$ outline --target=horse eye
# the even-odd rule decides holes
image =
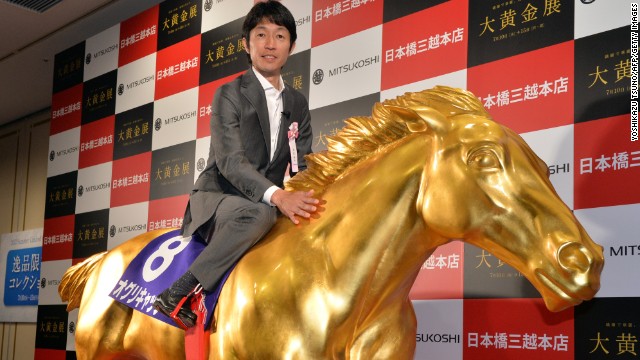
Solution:
[[[481,169],[500,168],[500,162],[496,154],[488,149],[483,149],[473,152],[468,159],[468,165],[476,168]]]

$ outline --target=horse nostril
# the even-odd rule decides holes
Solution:
[[[562,245],[558,252],[558,261],[561,266],[568,270],[577,271],[583,273],[588,271],[591,265],[591,261],[589,257],[585,254],[585,248],[581,244],[575,243],[567,243]]]

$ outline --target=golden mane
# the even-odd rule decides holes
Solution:
[[[471,93],[465,90],[442,86],[437,86],[431,89],[402,95],[374,105],[372,115],[368,117],[361,116],[345,119],[345,125],[336,135],[327,137],[327,150],[305,156],[307,169],[297,174],[286,183],[286,189],[291,190],[314,190],[319,194],[341,174],[360,161],[366,159],[378,149],[403,138],[407,135],[412,133],[408,128],[406,119],[392,113],[384,105],[389,105],[409,108],[419,106],[428,106],[448,117],[464,114],[474,114],[491,118],[484,108],[481,102]]]

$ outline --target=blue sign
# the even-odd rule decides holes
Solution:
[[[10,250],[7,255],[5,279],[4,304],[8,306],[38,305],[39,283],[40,275],[41,253],[42,247],[35,247],[16,250]]]

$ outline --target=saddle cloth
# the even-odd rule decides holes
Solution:
[[[177,229],[161,235],[154,239],[135,257],[110,293],[111,298],[129,307],[173,326],[178,327],[173,320],[155,309],[153,304],[157,296],[188,270],[191,264],[206,246],[205,242],[196,234],[184,238]],[[213,312],[222,288],[233,268],[227,271],[217,287],[213,292],[205,294],[204,304],[208,313],[205,324],[205,329],[209,328]]]

